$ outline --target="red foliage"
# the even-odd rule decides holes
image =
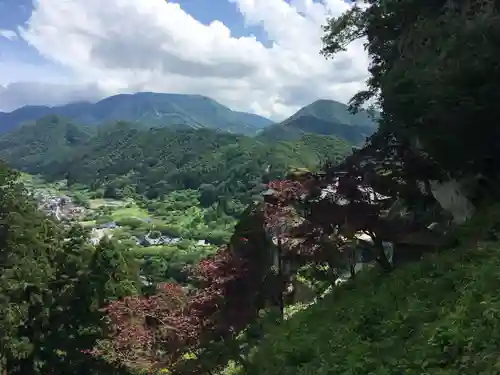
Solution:
[[[301,198],[303,194],[307,193],[307,190],[305,189],[303,184],[297,181],[289,180],[277,180],[271,181],[268,185],[268,189],[272,190],[275,192],[274,196],[277,204],[285,205],[293,202]]]
[[[197,331],[196,323],[191,319],[187,319],[182,313],[189,299],[180,286],[169,283],[158,285],[157,293],[149,298],[143,297],[127,297],[122,300],[110,303],[105,310],[106,314],[106,320],[112,340],[104,342],[94,350],[92,354],[106,356],[110,361],[119,363],[132,367],[143,367],[147,365],[154,365],[160,361],[157,354],[159,350],[168,352],[168,356],[161,359],[161,363],[171,363],[178,359],[183,352],[182,348],[197,338]]]
[[[293,220],[297,218],[294,207],[303,197],[307,192],[306,188],[300,182],[289,180],[278,180],[268,183],[269,192],[266,198],[264,208],[265,228],[273,237],[280,238],[285,238],[289,229],[298,223]]]
[[[180,362],[182,354],[198,352],[215,341],[231,338],[247,326],[257,316],[260,306],[258,300],[260,289],[256,284],[261,278],[255,268],[248,267],[248,260],[234,255],[228,247],[223,247],[211,256],[199,262],[191,271],[193,281],[198,288],[192,294],[186,294],[180,286],[173,284],[159,284],[156,294],[148,298],[136,297],[113,302],[106,309],[106,319],[110,329],[109,340],[104,341],[94,353],[125,366],[141,368],[167,366],[173,371]],[[253,246],[250,240],[245,237],[241,239],[241,246],[248,247]],[[223,363],[228,359],[221,356],[218,360]],[[251,255],[251,250],[240,252]]]
[[[192,279],[199,288],[189,301],[186,311],[191,315],[197,316],[202,322],[201,342],[207,343],[211,341],[229,337],[238,332],[246,326],[258,312],[259,306],[257,302],[260,291],[258,287],[260,277],[257,269],[250,264],[249,260],[234,255],[228,247],[224,247],[208,258],[200,261],[192,271]],[[242,246],[249,246],[249,240],[242,241]]]

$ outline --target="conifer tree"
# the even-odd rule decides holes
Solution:
[[[2,164],[0,168],[0,334],[0,352],[3,370],[10,375],[19,374],[28,375],[40,373],[40,356],[46,335],[49,331],[49,308],[53,299],[51,284],[56,281],[55,276],[54,261],[60,248],[61,236],[56,224],[38,211],[18,181],[19,175]]]

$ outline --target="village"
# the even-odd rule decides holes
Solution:
[[[39,190],[32,194],[38,203],[38,208],[49,216],[53,216],[60,221],[66,221],[77,220],[85,214],[85,208],[74,204],[70,196],[62,195],[55,195],[48,192]]]
[[[67,223],[82,222],[87,215],[93,213],[92,209],[76,204],[70,196],[42,190],[37,190],[31,193],[38,204],[38,208],[47,215],[53,217],[57,220],[63,223]],[[181,238],[167,236],[155,231],[150,231],[141,236],[131,236],[130,239],[137,246],[146,247],[155,246],[176,245],[183,239]],[[113,231],[121,227],[114,221],[102,223],[97,223],[91,227],[89,243],[95,246],[106,236],[111,239],[114,235]],[[197,240],[196,246],[209,246],[210,244],[205,240]],[[147,219],[142,220],[147,221]]]

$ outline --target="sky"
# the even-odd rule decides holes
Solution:
[[[328,61],[320,55],[322,30],[328,16],[339,16],[350,6],[343,0],[92,0],[0,0],[0,111],[10,111],[25,105],[59,105],[82,100],[95,101],[114,94],[147,91],[206,95],[233,109],[255,113],[277,120],[283,119],[302,107],[318,99],[332,99],[346,103],[354,93],[364,88],[367,76],[368,58],[361,41],[351,45],[347,51]]]

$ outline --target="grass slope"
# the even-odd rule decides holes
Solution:
[[[498,354],[500,341],[500,242],[480,242],[470,241],[459,248],[427,257],[421,262],[405,266],[385,276],[368,273],[362,275],[352,284],[340,288],[320,302],[306,310],[299,312],[272,333],[260,347],[252,361],[255,367],[251,374],[268,375],[304,375],[308,374],[329,375],[413,375],[500,374],[500,358]],[[491,226],[499,222],[500,207],[497,206],[462,230],[461,238],[469,238],[486,233]]]

